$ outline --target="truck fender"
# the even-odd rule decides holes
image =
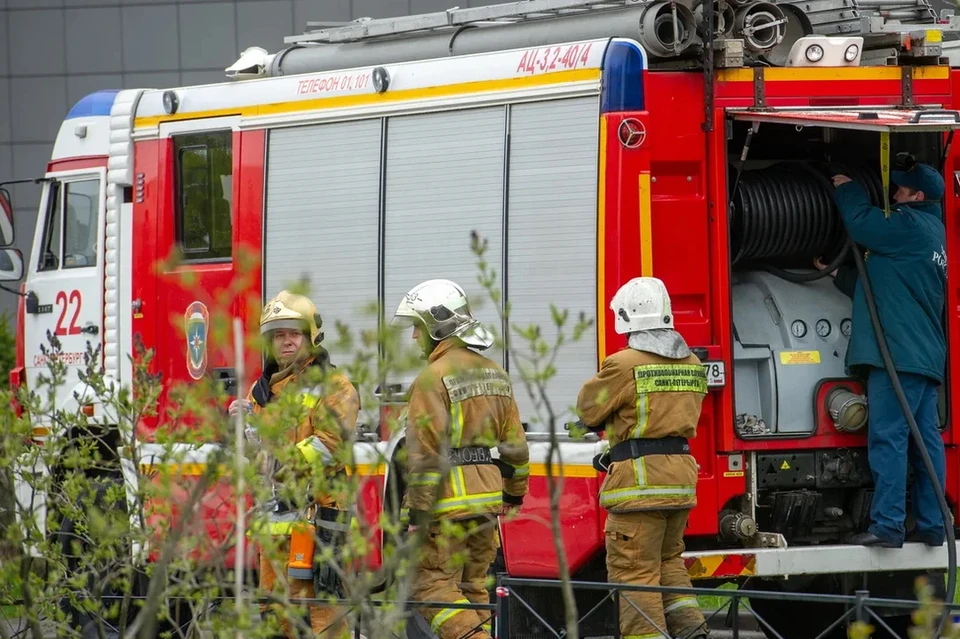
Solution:
[[[116,398],[120,388],[119,382],[111,376],[104,375],[102,379],[104,387],[100,393],[89,384],[82,381],[77,383],[73,388],[69,398],[61,408],[65,411],[72,413],[80,410],[81,406],[92,405],[94,413],[90,420],[95,423],[109,425],[118,424],[120,420],[115,407],[109,402]]]
[[[393,433],[384,452],[386,463],[386,467],[384,475],[382,501],[384,510],[389,509],[392,502],[391,495],[393,482],[396,481],[394,474],[394,458],[399,448],[403,446],[405,441],[405,426]],[[402,498],[405,487],[400,484],[398,497],[402,500]]]

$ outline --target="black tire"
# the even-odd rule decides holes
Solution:
[[[777,634],[783,639],[813,639],[818,636],[846,612],[843,605],[751,598],[748,606],[758,616],[757,623],[768,639],[777,639]],[[807,593],[830,594],[840,594],[841,586],[838,579],[826,576],[816,578],[800,590]],[[771,592],[784,592],[781,582],[765,581],[750,582],[749,589]],[[822,639],[847,639],[847,623],[842,622]],[[769,625],[776,634],[770,631],[763,622]]]
[[[66,570],[71,573],[79,570],[80,562],[78,553],[83,553],[87,548],[86,544],[76,550],[73,544],[77,522],[68,517],[63,517],[55,540],[61,548]],[[65,597],[59,603],[60,607],[70,618],[72,627],[78,631],[83,639],[99,639],[99,635],[96,618],[75,608]],[[101,506],[105,505],[107,489],[112,485],[123,482],[118,478],[105,478],[96,482],[97,489],[94,504]],[[106,639],[119,639],[119,617],[103,618]],[[114,601],[110,597],[124,596],[124,592],[110,584],[105,584],[102,594],[105,601]],[[87,591],[91,593],[99,576],[91,575],[88,580]],[[127,621],[131,621],[135,613],[131,608]],[[126,502],[121,502],[121,509],[126,512]]]

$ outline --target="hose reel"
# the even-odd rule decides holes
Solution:
[[[828,174],[843,173],[863,185],[873,204],[883,206],[883,188],[879,173],[872,167],[833,164],[815,167],[799,162],[782,162],[766,168],[742,172],[731,202],[731,236],[734,264],[744,261],[770,261],[809,264],[815,257],[840,255],[845,243],[843,224],[835,207]]]
[[[760,0],[740,7],[736,10],[733,31],[734,35],[742,38],[746,49],[758,53],[772,49],[778,45],[783,39],[786,28],[787,17],[777,4]]]
[[[652,3],[643,10],[640,21],[640,41],[645,50],[653,56],[661,58],[673,57],[681,54],[693,44],[696,36],[696,19],[690,8],[676,2],[663,1]]]
[[[715,38],[730,37],[742,39],[746,50],[756,54],[768,52],[778,47],[783,41],[791,24],[798,22],[797,29],[801,32],[812,31],[808,21],[801,11],[786,11],[780,6],[766,0],[714,0],[714,15],[713,34]],[[707,0],[697,0],[692,7],[697,26],[697,31],[701,38],[706,38],[708,31],[704,19],[703,3]],[[785,61],[786,54],[777,56]]]
[[[714,8],[714,37],[719,38],[729,36],[732,31],[735,19],[735,7],[738,0],[726,0],[724,3],[719,0],[713,0]],[[707,29],[705,24],[703,15],[704,11],[704,0],[697,0],[692,8],[697,21],[698,33],[702,39],[707,37]]]

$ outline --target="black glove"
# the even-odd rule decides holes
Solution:
[[[608,473],[611,462],[609,449],[605,452],[597,455],[593,458],[593,467],[599,472]]]
[[[420,527],[429,525],[431,521],[431,517],[428,511],[414,509],[409,509],[409,525]]]
[[[515,496],[503,491],[502,495],[502,499],[504,503],[509,507],[519,509],[522,505],[524,497],[522,496]]]

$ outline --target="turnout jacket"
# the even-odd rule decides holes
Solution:
[[[577,407],[584,425],[593,430],[605,429],[611,448],[622,442],[633,439],[656,439],[670,437],[695,438],[703,398],[707,391],[706,375],[700,360],[692,354],[682,359],[670,359],[652,353],[626,348],[603,360],[599,373],[583,386],[578,396]],[[610,512],[618,513],[635,511],[691,508],[696,505],[697,464],[691,454],[649,454],[635,458],[611,463],[600,492],[600,504]]]
[[[260,414],[270,401],[275,401],[282,392],[290,392],[296,389],[298,401],[302,408],[300,421],[288,430],[288,440],[309,464],[322,465],[326,474],[331,476],[344,471],[344,465],[338,453],[342,450],[346,433],[356,428],[360,405],[358,392],[346,376],[332,367],[328,367],[319,385],[308,387],[302,377],[310,367],[320,368],[322,364],[320,358],[314,357],[305,362],[299,371],[270,384],[279,367],[272,361],[251,388],[247,398],[253,405],[253,414]],[[337,508],[339,503],[335,496],[319,493],[313,496],[319,506]]]
[[[405,508],[412,523],[422,523],[428,519],[459,519],[501,513],[504,503],[519,504],[528,489],[529,451],[509,375],[491,360],[468,348],[459,339],[451,338],[439,343],[428,358],[428,365],[414,381],[410,391],[406,423],[409,481],[405,498]],[[503,473],[486,451],[497,448]]]

